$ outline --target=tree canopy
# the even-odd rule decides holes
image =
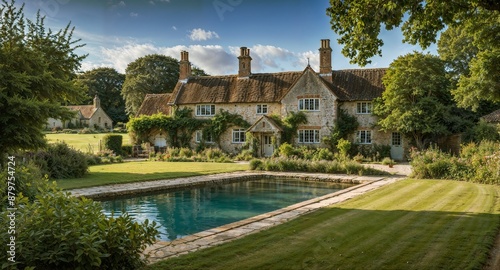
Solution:
[[[452,89],[452,93],[457,103],[460,107],[467,107],[477,111],[483,100],[500,103],[500,16],[498,12],[488,12],[483,10],[479,10],[474,20],[470,20],[460,25],[450,25],[441,35],[438,45],[438,52],[440,56],[446,63],[453,84]]]
[[[71,117],[72,113],[59,105],[64,102],[77,102],[81,100],[81,91],[73,82],[75,72],[80,68],[80,63],[86,57],[75,54],[75,49],[84,45],[76,44],[81,40],[74,40],[72,36],[73,30],[69,24],[65,28],[55,32],[45,29],[44,18],[38,15],[35,21],[24,18],[23,7],[17,9],[13,1],[9,3],[3,0],[0,9],[0,156],[22,149],[34,149],[45,145],[43,132],[44,125],[49,117],[65,119]]]
[[[111,118],[114,123],[119,122],[127,122],[128,117],[125,111],[125,102],[121,95],[122,88],[126,75],[118,73],[114,68],[102,67],[101,68],[97,68],[85,72],[79,75],[76,81],[85,88],[85,100],[81,103],[86,104],[91,104],[94,97],[98,95],[100,99],[102,107]]]
[[[174,89],[179,77],[179,64],[178,60],[168,56],[152,54],[137,59],[129,64],[126,70],[126,75],[124,84],[122,90],[122,95],[125,101],[126,106],[126,110],[129,115],[135,115],[141,104],[146,94],[163,93],[169,93]]]
[[[444,64],[436,55],[414,53],[398,57],[389,67],[383,81],[386,88],[381,98],[376,99],[374,112],[379,118],[378,124],[384,132],[394,130],[400,132],[413,139],[418,148],[422,148],[436,136],[449,134],[451,126],[455,126],[459,120],[451,114],[451,97],[448,90],[449,81],[446,75]]]
[[[489,0],[461,0],[455,1],[437,0],[433,1],[417,0],[384,0],[380,1],[364,0],[345,0],[341,1],[331,0],[326,12],[331,19],[332,30],[341,36],[338,40],[339,44],[344,45],[342,52],[352,63],[364,66],[370,62],[370,58],[377,55],[381,56],[383,41],[379,36],[382,25],[387,30],[391,30],[395,27],[401,27],[404,37],[403,41],[412,44],[418,44],[424,49],[436,42],[437,35],[444,29],[448,29],[441,38],[445,39],[440,46],[440,55],[444,53],[443,60],[451,62],[449,66],[455,74],[456,83],[452,88],[454,97],[460,106],[477,108],[480,100],[486,100],[500,102],[499,74],[500,46],[500,33],[499,29],[500,15],[500,2]]]

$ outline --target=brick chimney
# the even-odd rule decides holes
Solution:
[[[331,82],[332,70],[332,50],[330,46],[330,40],[328,39],[322,39],[321,42],[321,46],[319,50],[320,58],[320,75],[326,79],[330,80]]]
[[[251,62],[252,58],[250,56],[250,51],[251,50],[246,47],[241,47],[240,50],[240,56],[238,57],[239,61],[239,66],[238,77],[249,77],[251,74]]]
[[[181,51],[181,59],[179,65],[180,71],[179,76],[179,80],[186,80],[192,75],[191,72],[191,65],[189,61],[189,53],[186,51]]]

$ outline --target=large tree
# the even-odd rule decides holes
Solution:
[[[125,101],[126,106],[126,110],[129,115],[135,115],[141,104],[146,94],[151,93],[169,93],[174,89],[179,77],[179,64],[178,60],[168,56],[152,54],[140,58],[129,64],[126,70],[126,76],[122,91],[122,95]]]
[[[379,118],[378,125],[385,131],[397,131],[412,139],[418,148],[423,148],[432,140],[438,136],[450,133],[450,127],[456,126],[460,120],[453,116],[451,112],[453,107],[449,90],[449,79],[447,78],[443,61],[436,56],[414,52],[397,58],[389,67],[383,80],[386,89],[381,98],[376,99],[374,112]]]
[[[3,0],[0,9],[0,158],[4,160],[4,155],[22,149],[35,149],[46,144],[43,132],[44,125],[49,117],[58,118],[68,118],[72,115],[70,111],[59,105],[64,102],[79,102],[81,90],[73,84],[74,75],[84,57],[76,54],[75,49],[81,46],[76,43],[80,42],[72,38],[73,30],[69,25],[65,28],[56,32],[45,29],[43,17],[37,16],[36,20],[32,21],[25,18],[23,12],[24,6],[17,8],[13,1],[9,3]]]
[[[384,0],[380,1],[364,0],[332,0],[326,14],[331,17],[331,28],[341,36],[338,40],[339,44],[344,45],[342,52],[345,56],[351,59],[351,63],[355,63],[363,66],[371,62],[370,58],[376,55],[382,55],[381,49],[383,42],[379,35],[383,25],[388,31],[400,26],[404,36],[404,41],[413,44],[418,44],[424,49],[436,41],[437,34],[447,27],[455,29],[450,31],[464,30],[477,51],[473,53],[474,57],[465,59],[468,73],[458,75],[460,79],[453,93],[456,99],[460,105],[476,108],[478,100],[487,100],[500,102],[499,74],[500,46],[500,34],[498,29],[500,20],[500,2],[492,0],[459,0],[455,1],[439,0]],[[464,52],[456,51],[451,54],[460,54]]]
[[[500,16],[498,12],[489,12],[482,10],[478,10],[475,19],[467,21],[460,25],[451,25],[442,33],[438,45],[438,52],[441,58],[446,62],[449,73],[453,83],[452,93],[459,106],[472,108],[474,110],[478,110],[483,100],[500,103]]]
[[[125,109],[125,102],[121,95],[122,88],[126,75],[118,73],[114,68],[101,67],[83,73],[78,76],[77,82],[85,87],[85,99],[82,103],[84,104],[91,103],[96,94],[100,99],[102,107],[115,123],[120,122],[126,122],[128,119]]]

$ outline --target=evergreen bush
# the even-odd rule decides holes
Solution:
[[[115,154],[120,155],[122,154],[122,145],[123,137],[120,135],[109,134],[105,136],[104,136],[102,140],[103,140],[103,144],[106,150],[107,149],[112,150]]]
[[[87,158],[85,154],[68,146],[68,145],[63,142],[61,143],[49,144],[45,150],[41,150],[35,153],[33,157],[33,161],[37,166],[41,168],[43,174],[47,174],[51,178],[55,179],[76,178],[82,177],[87,173],[88,169]]]

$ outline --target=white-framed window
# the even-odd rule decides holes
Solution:
[[[299,130],[298,133],[298,142],[301,143],[320,143],[320,141],[319,130]]]
[[[320,99],[318,98],[302,98],[304,99],[299,99],[298,104],[299,111],[319,111],[320,109]]]
[[[373,106],[371,102],[358,102],[357,105],[357,114],[372,114],[372,112]]]
[[[267,104],[258,104],[256,107],[256,113],[259,114],[267,114],[268,112],[268,108]]]
[[[203,104],[201,105],[196,105],[196,116],[211,116],[215,115],[215,105],[211,104]]]
[[[246,137],[245,133],[246,133],[245,129],[233,129],[232,132],[232,142],[235,143],[244,143],[246,141]]]
[[[360,144],[371,144],[372,142],[372,135],[371,131],[367,130],[359,130],[361,131],[357,131],[357,133],[356,142]]]
[[[213,143],[213,138],[211,133],[209,133],[207,134],[205,139],[203,140],[203,134],[202,130],[197,130],[195,134],[195,139],[196,143],[200,143],[200,142],[204,141],[206,143]]]

